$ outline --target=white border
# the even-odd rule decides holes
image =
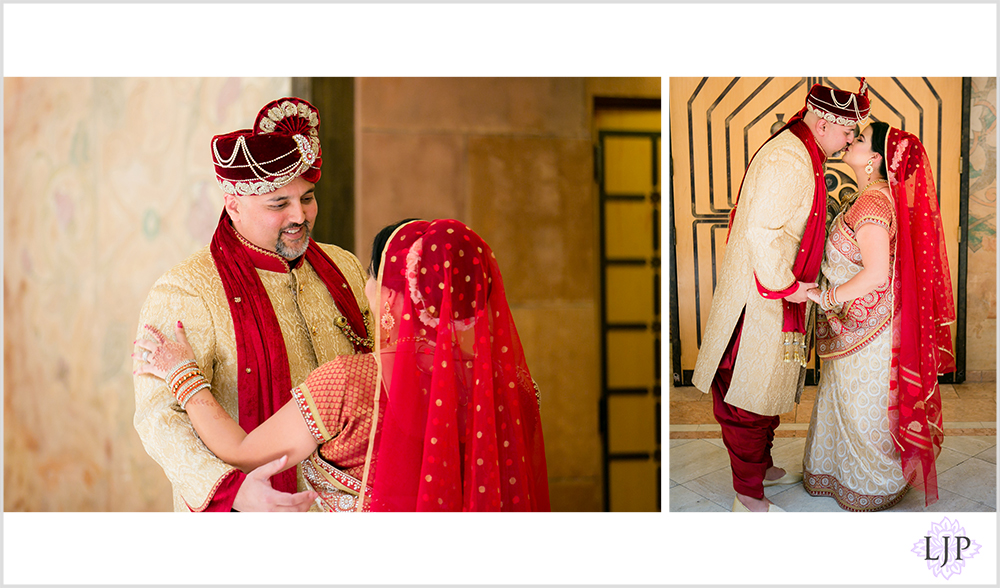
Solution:
[[[520,76],[525,75],[602,76],[801,75],[988,76],[996,73],[996,6],[992,4],[667,4],[412,4],[172,5],[4,4],[4,76],[69,76],[92,75],[139,76],[314,76],[321,75]]]
[[[4,518],[4,584],[187,584],[246,583],[270,585],[315,584],[568,584],[575,585],[700,584],[828,585],[873,584],[920,585],[938,583],[921,557],[910,551],[943,516],[958,520],[982,548],[948,584],[996,583],[996,514],[884,513],[871,515],[848,513],[781,513],[768,518],[728,513],[586,514],[253,514],[5,513]]]

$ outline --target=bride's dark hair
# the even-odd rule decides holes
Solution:
[[[890,126],[884,122],[879,121],[871,123],[872,131],[872,140],[871,149],[883,157],[879,168],[880,173],[883,178],[888,179],[887,172],[885,150],[886,139]]]
[[[400,226],[406,223],[420,219],[412,218],[408,218],[386,226],[380,230],[373,240],[370,264],[368,270],[371,277],[377,278],[380,267],[382,252],[393,232]]]

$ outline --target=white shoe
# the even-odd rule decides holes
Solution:
[[[786,485],[800,483],[803,479],[803,472],[786,472],[781,478],[773,480],[763,480],[763,486],[766,487],[778,485]]]

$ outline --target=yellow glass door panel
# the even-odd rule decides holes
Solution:
[[[605,509],[615,511],[655,511],[660,509],[660,242],[660,153],[660,111],[613,111],[599,110],[595,112],[596,165],[600,195],[602,383],[601,408]]]
[[[659,461],[648,460],[612,461],[609,471],[610,479],[609,492],[611,497],[609,510],[613,512],[654,512],[659,510],[658,497],[658,489],[661,470]],[[649,488],[657,488],[657,494],[650,493]]]

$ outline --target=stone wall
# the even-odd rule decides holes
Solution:
[[[291,79],[81,78],[6,78],[4,90],[4,511],[126,511],[171,510],[170,487],[160,467],[146,454],[132,424],[134,408],[130,353],[141,306],[155,278],[209,241],[224,203],[211,164],[210,138],[215,134],[249,126],[262,105],[289,92]]]

